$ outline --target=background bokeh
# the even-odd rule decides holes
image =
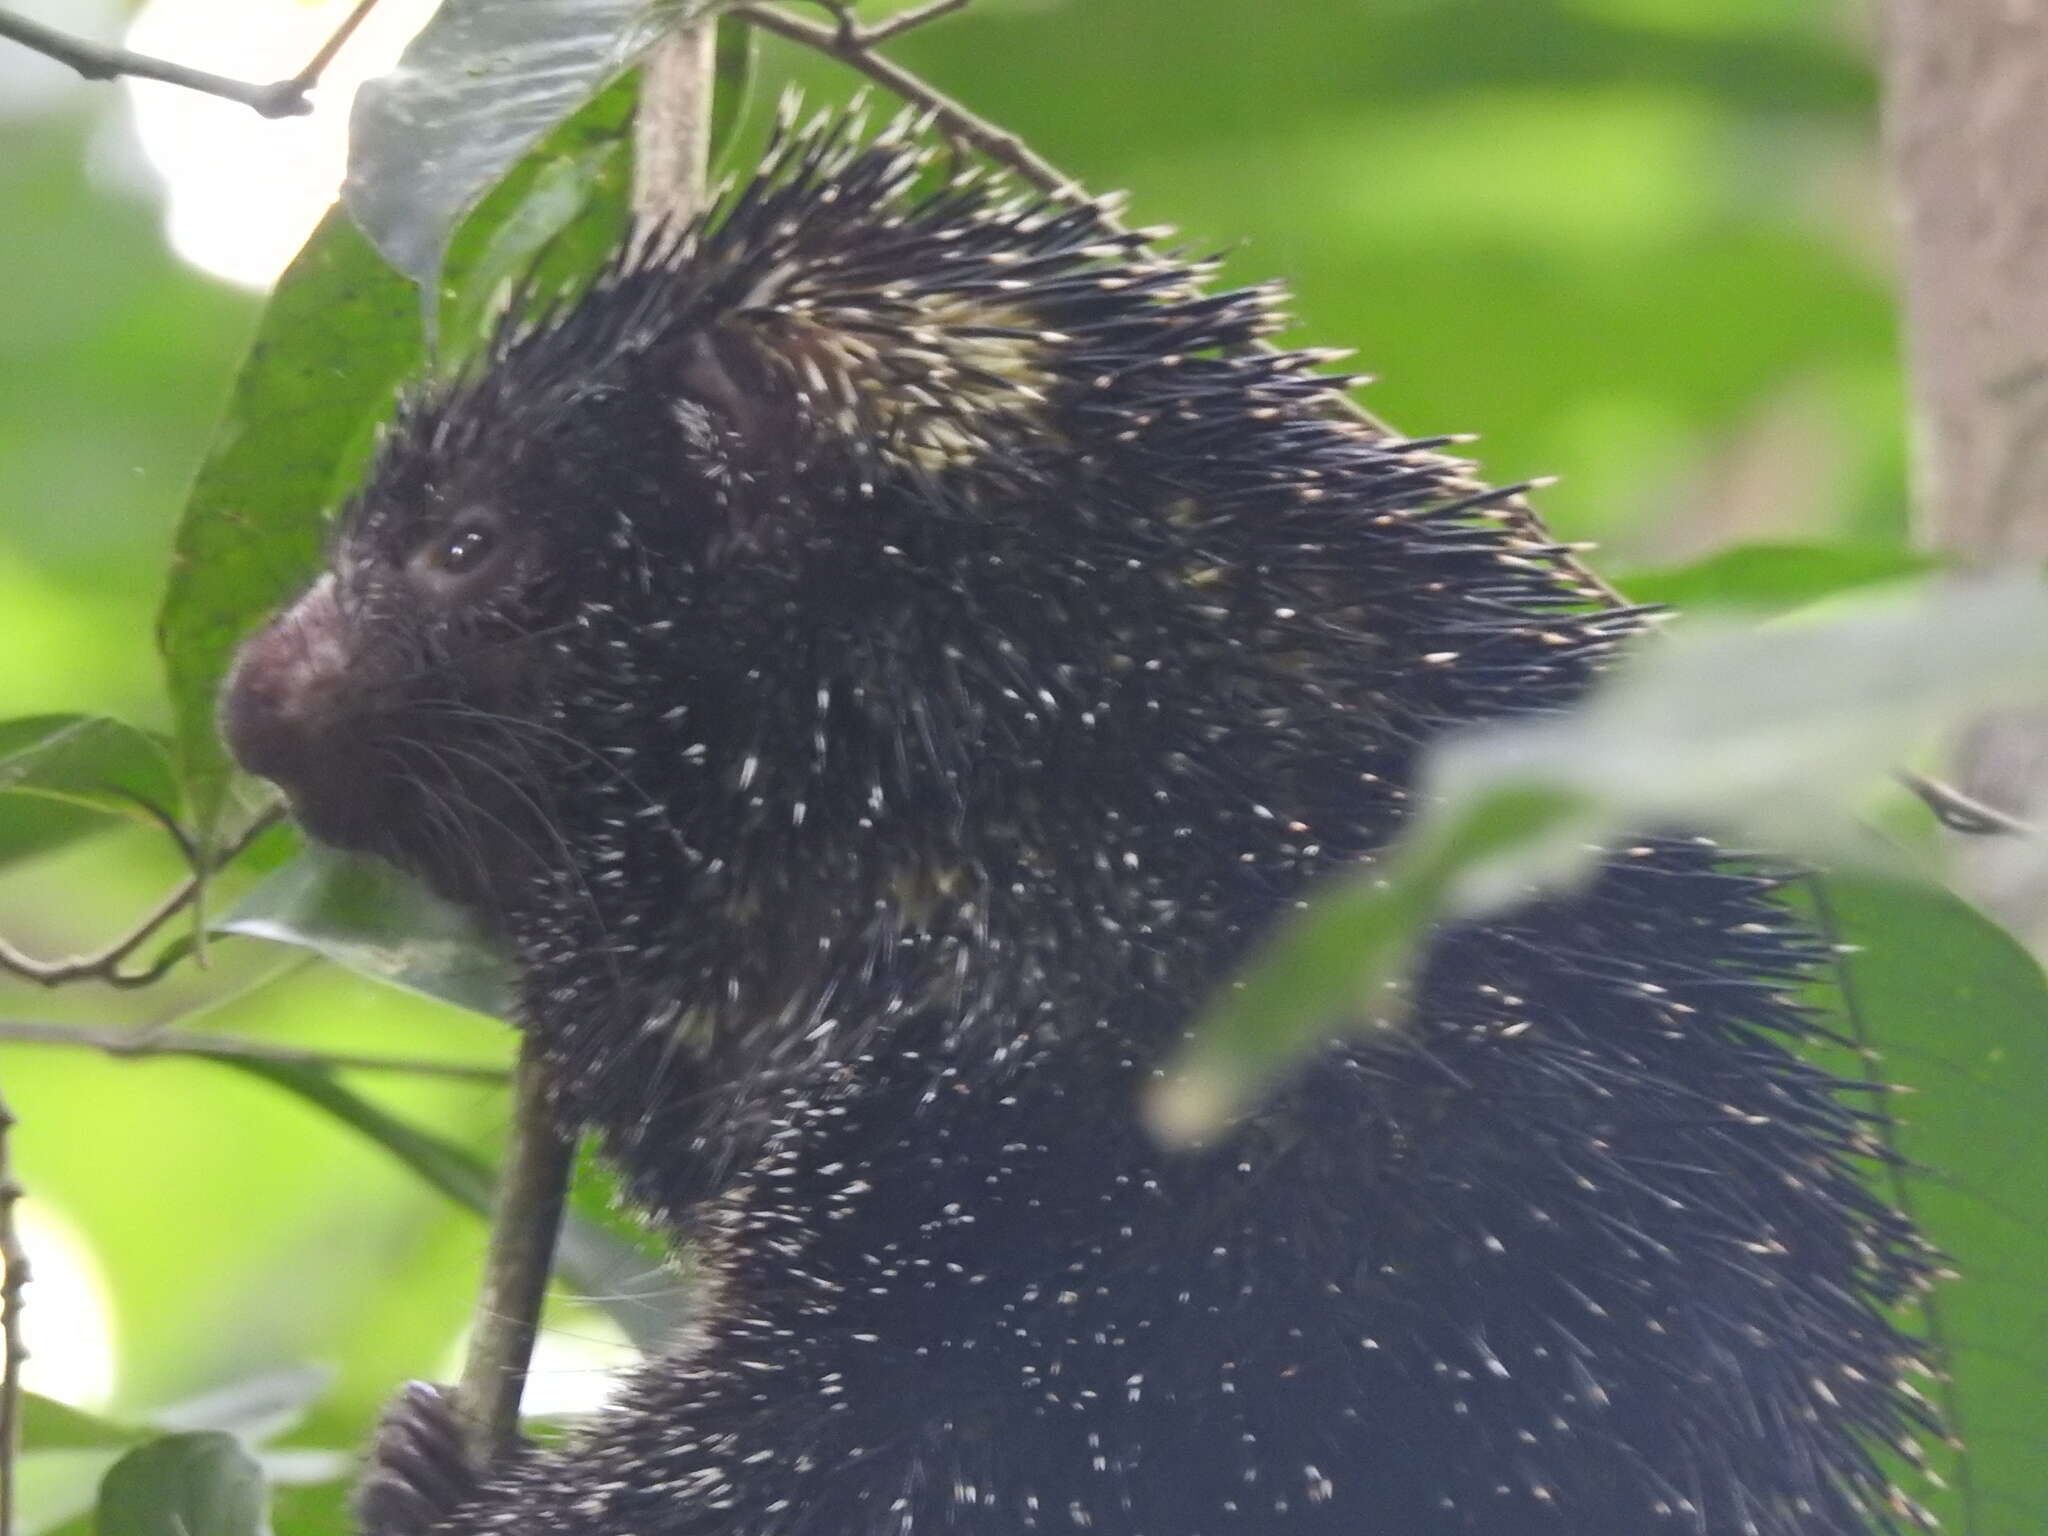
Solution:
[[[1842,0],[984,0],[895,46],[899,56],[1096,188],[1129,187],[1136,221],[1172,223],[1244,281],[1279,276],[1295,290],[1300,340],[1356,348],[1372,409],[1412,432],[1471,431],[1493,477],[1563,476],[1542,504],[1563,535],[1601,541],[1608,571],[1668,564],[1736,540],[1826,538],[1897,544],[1908,518],[1902,392],[1865,6]],[[481,1226],[363,1140],[253,1077],[201,1061],[119,1062],[52,1047],[0,1043],[0,1087],[21,1124],[12,1141],[45,1280],[31,1296],[39,1390],[130,1416],[308,1361],[339,1372],[294,1436],[304,1446],[353,1446],[393,1381],[448,1372],[470,1297]],[[129,94],[0,55],[0,719],[47,709],[101,711],[149,726],[166,723],[151,629],[179,506],[260,307],[260,293],[193,270],[166,243],[163,187],[136,147]],[[492,1023],[232,940],[207,971],[145,993],[0,985],[0,1017],[103,1023],[168,1021],[309,1045],[499,1062],[508,1042]],[[177,875],[174,851],[139,829],[0,868],[0,935],[40,955],[89,946]],[[362,1076],[365,1093],[484,1151],[503,1122],[499,1095],[474,1084]],[[540,1385],[572,1404],[619,1349],[589,1310],[564,1306]],[[286,1495],[284,1531],[333,1529],[339,1495],[331,1482]],[[768,46],[755,96],[793,76],[835,93],[830,69]],[[57,6],[49,19],[119,29],[119,7]],[[72,1485],[51,1474],[44,1508],[61,1513]],[[255,140],[281,130],[246,113],[234,131]]]

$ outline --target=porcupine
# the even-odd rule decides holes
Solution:
[[[476,1475],[460,1463],[444,1398],[416,1387],[386,1421],[362,1506],[374,1536],[501,1531],[566,1536],[890,1536],[1090,1529],[1113,1536],[1451,1536],[1844,1536],[1923,1520],[1884,1466],[1932,1422],[1890,1311],[1928,1281],[1926,1245],[1855,1173],[1875,1143],[1847,1088],[1798,1054],[1818,1025],[1792,996],[1825,950],[1778,902],[1775,879],[1677,835],[1617,849],[1591,887],[1436,937],[1400,1027],[1328,1047],[1212,1145],[1169,1153],[1147,1136],[1138,1105],[1211,989],[1323,876],[1369,863],[1401,824],[1416,754],[1447,725],[1568,704],[1643,617],[1595,594],[1528,518],[1434,440],[1397,440],[1340,416],[1323,354],[1262,349],[1279,322],[1271,290],[1205,291],[1208,269],[1113,226],[1100,203],[1021,194],[981,168],[943,167],[902,122],[872,140],[839,117],[783,132],[759,172],[684,232],[643,232],[580,297],[504,327],[476,369],[405,399],[310,591],[244,648],[223,701],[227,738],[318,838],[381,855],[487,916],[517,958],[520,1024],[543,1048],[562,1125],[595,1132],[635,1200],[697,1253],[704,1317],[569,1443]]]

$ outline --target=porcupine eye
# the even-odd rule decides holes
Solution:
[[[497,519],[486,513],[470,511],[424,542],[408,563],[413,582],[427,594],[444,601],[458,601],[474,594],[502,563],[508,541]]]

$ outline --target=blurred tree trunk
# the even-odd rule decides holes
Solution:
[[[1921,542],[1959,557],[1966,566],[2041,565],[2048,556],[2048,0],[1882,0],[1883,12],[1884,130],[1894,193],[1899,207],[1907,342],[1916,427],[1917,513]],[[2048,820],[2048,713],[1987,719],[1962,742],[1954,773],[1961,788],[1994,805],[2036,821]],[[1965,887],[2019,931],[2037,940],[2048,937],[2048,864],[2039,847],[2021,839],[1981,838],[1958,850]]]

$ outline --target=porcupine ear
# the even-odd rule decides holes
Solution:
[[[1107,231],[1098,205],[1018,195],[982,168],[943,167],[920,119],[905,113],[870,139],[859,114],[820,115],[799,127],[787,102],[781,130],[760,170],[687,229],[642,232],[635,255],[612,277],[621,298],[637,288],[649,325],[624,328],[620,340],[643,347],[662,384],[700,405],[750,449],[799,474],[822,467],[856,494],[895,474],[923,475],[982,460],[991,439],[1041,427],[1065,350],[1075,341],[1040,316],[1047,278],[1073,277],[1127,256],[1136,239]],[[652,289],[664,292],[666,314],[649,303]]]
[[[627,397],[627,411],[658,401],[682,448],[808,501],[832,494],[859,501],[909,480],[924,504],[947,504],[939,479],[985,493],[998,482],[1029,481],[1042,454],[1072,454],[1076,440],[1112,424],[1128,440],[1173,414],[1187,392],[1219,381],[1176,371],[1190,358],[1239,347],[1274,327],[1268,293],[1204,294],[1209,267],[1148,248],[1162,230],[1117,230],[1105,202],[1021,191],[987,167],[943,162],[922,121],[906,113],[870,138],[858,113],[822,114],[799,127],[787,106],[780,136],[759,170],[686,227],[642,229],[587,296],[535,327],[534,350],[551,356],[510,369],[524,379],[548,378],[573,411],[612,381]],[[1276,391],[1317,387],[1278,363],[1256,367]],[[775,491],[746,499],[756,509],[782,503]]]

